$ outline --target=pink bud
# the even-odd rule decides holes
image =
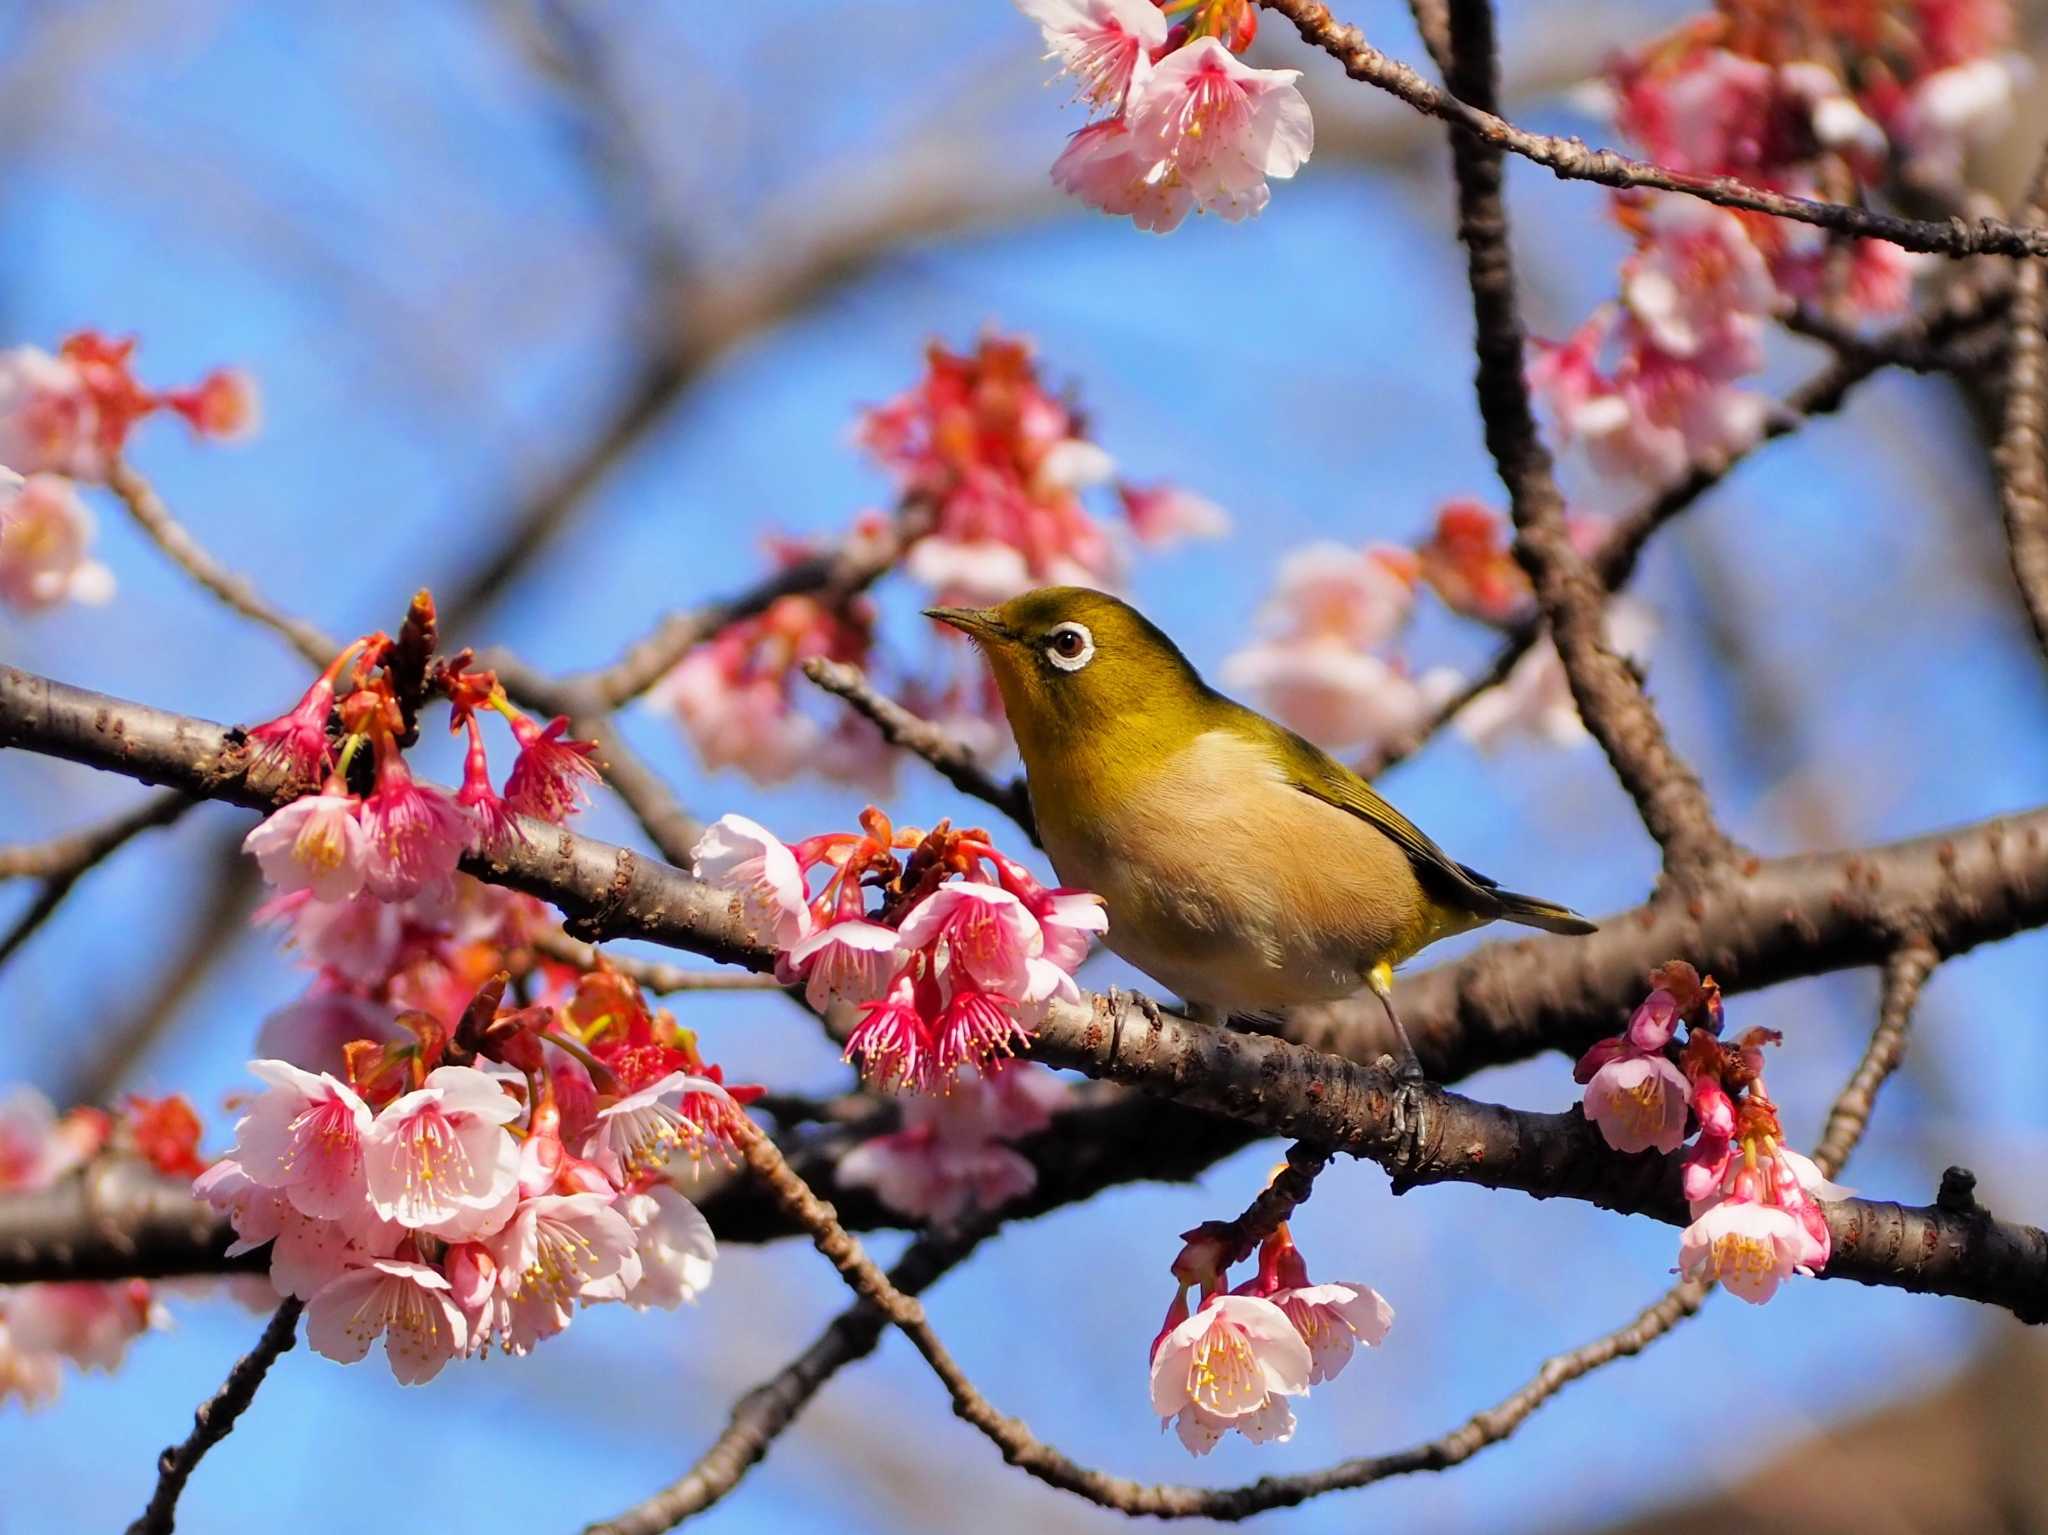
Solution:
[[[1660,1051],[1668,1044],[1676,1027],[1678,1012],[1676,1001],[1669,992],[1660,989],[1652,991],[1631,1017],[1627,1032],[1630,1043],[1637,1049],[1648,1052]]]
[[[1628,1053],[1628,1041],[1622,1036],[1617,1035],[1600,1041],[1587,1050],[1574,1067],[1573,1075],[1575,1082],[1585,1086],[1604,1067]]]
[[[1732,1138],[1735,1128],[1735,1113],[1732,1100],[1718,1081],[1703,1077],[1692,1080],[1692,1108],[1699,1121],[1703,1135],[1721,1139]]]

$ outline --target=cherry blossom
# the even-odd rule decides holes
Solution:
[[[557,716],[544,729],[516,710],[507,712],[521,749],[506,783],[505,802],[511,812],[558,824],[588,800],[588,785],[601,781],[601,773],[591,758],[596,749],[595,742],[564,740],[569,722],[565,716]]]
[[[416,781],[395,749],[380,753],[376,790],[361,804],[361,820],[367,842],[365,882],[370,893],[384,900],[405,900],[450,878],[471,839],[471,825],[451,794],[440,786]]]
[[[580,1194],[567,1196],[546,1195],[521,1201],[508,1224],[485,1244],[497,1264],[500,1305],[493,1325],[499,1343],[508,1353],[524,1354],[541,1340],[567,1328],[575,1300],[592,1296],[591,1290],[616,1277],[625,1293],[634,1290],[643,1275],[632,1228],[602,1195]]]
[[[698,1146],[711,1132],[690,1114],[693,1098],[706,1097],[729,1106],[733,1100],[719,1082],[677,1070],[597,1111],[586,1155],[618,1183],[660,1168],[675,1149]]]
[[[625,1269],[606,1280],[597,1280],[585,1285],[585,1299],[601,1298],[615,1284],[624,1303],[638,1311],[654,1307],[671,1310],[686,1302],[692,1304],[711,1282],[717,1249],[712,1229],[697,1207],[669,1184],[657,1183],[646,1191],[622,1196],[615,1207],[632,1231],[642,1271],[637,1284],[623,1284]]]
[[[1035,990],[1029,961],[1043,955],[1044,937],[1038,921],[1019,898],[1003,888],[967,879],[943,885],[905,915],[896,938],[906,950],[942,943],[942,964],[957,968],[973,985],[969,990],[990,992],[1010,1000],[1023,1000]]]
[[[470,1344],[468,1321],[451,1297],[448,1277],[427,1264],[382,1257],[334,1277],[311,1297],[306,1307],[306,1332],[309,1345],[328,1358],[345,1363],[361,1360],[378,1337],[384,1337],[387,1358],[395,1378],[407,1386],[432,1380],[449,1360],[465,1352]]]
[[[324,1073],[316,1075],[281,1060],[258,1060],[250,1063],[251,1072],[270,1085],[236,1126],[235,1160],[253,1183],[280,1191],[305,1215],[334,1219],[358,1215],[367,1199],[363,1154],[364,1142],[374,1119],[368,1107],[349,1086]]]
[[[427,1075],[424,1087],[396,1099],[381,1110],[363,1140],[369,1201],[379,1216],[417,1229],[454,1218],[462,1211],[488,1209],[499,1204],[517,1179],[517,1149],[500,1127],[519,1115],[519,1106],[492,1078],[470,1067],[442,1066]]]
[[[1154,1347],[1151,1369],[1151,1404],[1162,1421],[1174,1423],[1183,1445],[1194,1455],[1207,1454],[1232,1428],[1257,1443],[1288,1440],[1296,1423],[1285,1397],[1306,1394],[1313,1366],[1311,1351],[1287,1313],[1268,1299],[1220,1292],[1207,1298],[1197,1310],[1164,1333]]]
[[[112,597],[115,583],[108,567],[88,557],[95,531],[92,515],[69,480],[50,473],[33,473],[26,479],[0,470],[0,601],[22,612],[38,612],[68,600],[96,606]]]
[[[810,1007],[822,1011],[836,1001],[862,1001],[879,994],[896,963],[901,938],[895,929],[858,918],[848,918],[823,925],[791,947],[778,962],[778,977],[790,985],[801,979]]]
[[[24,1354],[54,1354],[67,1358],[81,1368],[111,1373],[120,1366],[133,1339],[145,1332],[169,1326],[169,1317],[145,1281],[106,1284],[81,1281],[31,1284],[8,1292],[4,1314],[10,1344]]]
[[[1195,208],[1234,221],[1262,211],[1269,198],[1267,179],[1290,179],[1307,160],[1313,148],[1313,124],[1307,104],[1296,87],[1300,71],[1259,69],[1243,64],[1215,37],[1198,37],[1157,63],[1133,92],[1128,110],[1133,138],[1154,161],[1153,179],[1174,181],[1189,188]]]
[[[1684,1140],[1688,1103],[1687,1081],[1677,1068],[1660,1054],[1628,1052],[1599,1066],[1588,1081],[1584,1101],[1584,1115],[1598,1127],[1609,1147],[1629,1154],[1653,1148],[1666,1154],[1677,1150]]]
[[[280,892],[309,891],[315,899],[327,902],[347,901],[365,884],[369,844],[359,818],[362,802],[347,792],[328,792],[301,797],[281,807],[246,835],[242,850],[256,857],[267,881]]]
[[[741,815],[724,814],[707,829],[693,850],[693,873],[715,887],[738,893],[749,920],[765,928],[770,941],[780,948],[792,948],[810,934],[811,920],[803,877],[789,848],[761,826]]]
[[[1021,11],[1044,30],[1049,57],[1059,60],[1063,69],[1076,77],[1081,95],[1093,106],[1120,109],[1134,81],[1149,70],[1151,54],[1166,43],[1167,23],[1157,6],[1149,0],[1016,0]]]
[[[1117,489],[1133,532],[1142,543],[1163,548],[1181,540],[1221,537],[1230,530],[1230,520],[1225,512],[1211,500],[1167,483],[1144,488],[1126,482]]]
[[[1799,1222],[1785,1209],[1751,1200],[1728,1200],[1716,1204],[1687,1227],[1681,1237],[1679,1271],[1685,1278],[1717,1281],[1742,1300],[1758,1305],[1770,1299],[1780,1283],[1800,1266],[1807,1242]]]

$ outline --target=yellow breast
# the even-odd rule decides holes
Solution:
[[[1375,964],[1401,960],[1439,933],[1440,920],[1401,849],[1367,822],[1293,787],[1260,744],[1222,730],[1198,736],[1141,774],[1124,774],[1124,792],[1113,792],[1070,752],[1065,763],[1026,763],[1042,841],[1063,883],[1097,891],[1108,905],[1108,947],[1187,1000],[1236,1011],[1258,1011],[1345,997],[1358,990]]]

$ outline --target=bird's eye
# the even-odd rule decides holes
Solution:
[[[1050,632],[1046,645],[1046,654],[1054,666],[1069,672],[1077,671],[1089,663],[1096,650],[1090,631],[1077,621],[1059,624]]]

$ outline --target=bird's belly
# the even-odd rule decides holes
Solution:
[[[1175,816],[1171,827],[1145,823],[1158,818],[1141,811],[1134,817],[1109,817],[1085,829],[1040,821],[1046,847],[1063,884],[1092,890],[1104,897],[1109,919],[1106,946],[1187,1001],[1234,1011],[1261,1011],[1341,998],[1355,993],[1391,939],[1371,930],[1370,920],[1320,924],[1289,899],[1288,880],[1273,878],[1275,849],[1249,828],[1216,815]]]

